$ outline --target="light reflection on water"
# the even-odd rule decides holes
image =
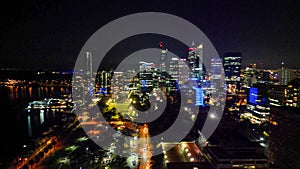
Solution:
[[[26,86],[0,86],[0,104],[1,118],[2,122],[1,125],[2,133],[3,142],[0,146],[0,154],[2,158],[0,162],[8,160],[16,155],[18,151],[23,145],[28,143],[39,136],[40,134],[58,121],[58,116],[59,110],[25,110],[29,102],[45,98],[54,97],[59,97],[65,94],[70,94],[71,88],[67,87],[42,87],[34,86],[30,87]],[[9,125],[5,124],[8,122]]]

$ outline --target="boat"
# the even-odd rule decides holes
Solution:
[[[57,98],[44,98],[43,100],[39,100],[33,101],[28,103],[28,105],[26,109],[64,109],[71,108],[73,107],[73,103],[71,101],[67,101],[63,99]]]

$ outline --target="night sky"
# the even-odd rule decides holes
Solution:
[[[215,47],[221,57],[225,52],[236,51],[241,52],[243,56],[243,65],[244,67],[250,63],[257,63],[260,67],[275,69],[280,67],[282,61],[284,61],[286,67],[295,68],[300,68],[300,6],[297,0],[293,1],[247,0],[227,0],[213,1],[209,0],[205,1],[197,0],[178,1],[173,0],[159,1],[131,0],[132,1],[118,0],[107,0],[83,1],[75,0],[71,1],[47,0],[36,0],[34,1],[6,1],[7,5],[1,4],[0,63],[0,68],[8,67],[13,68],[40,69],[72,69],[75,63],[77,57],[82,47],[91,35],[104,25],[122,16],[139,12],[164,12],[179,16],[198,26],[207,36]],[[118,60],[118,55],[113,57]]]

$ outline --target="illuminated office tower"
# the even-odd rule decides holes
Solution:
[[[137,77],[138,71],[137,71],[133,69],[129,70],[125,70],[127,71],[123,72],[123,78],[122,76],[124,83],[124,87],[125,91],[132,91],[137,92],[138,90],[137,83],[138,79]]]
[[[242,70],[241,69],[241,73],[243,76],[241,78],[242,87],[249,87],[253,85],[253,84],[257,82],[256,74],[257,72],[257,68],[256,64],[251,64],[247,66],[246,67],[246,68]]]
[[[191,47],[189,47],[188,52],[188,63],[190,67],[191,71],[191,77],[194,78],[199,78],[200,82],[204,77],[203,64],[203,45],[201,44],[197,46],[195,46],[197,45],[193,42]]]
[[[286,87],[284,94],[285,92],[285,106],[300,107],[300,78],[294,78],[294,79],[288,82],[287,89]]]
[[[99,71],[96,76],[96,87],[98,91],[97,91],[99,94],[106,95],[111,93],[111,81],[113,74],[113,72],[111,71]]]
[[[140,72],[145,71],[150,72],[151,70],[152,72],[155,67],[155,64],[154,63],[150,63],[142,61],[139,61],[139,70]]]
[[[285,93],[287,86],[285,85],[270,85],[268,100],[271,106],[284,106],[285,104]]]
[[[169,75],[170,75],[172,79],[177,80],[178,80],[179,76],[179,58],[175,57],[172,57],[170,62],[170,66]]]
[[[231,83],[237,84],[241,83],[240,82],[241,66],[242,56],[240,52],[229,52],[224,54],[223,63],[225,75],[225,79],[227,82],[228,83],[233,84]]]
[[[275,106],[283,106],[300,107],[300,78],[295,78],[287,83],[289,84],[287,85],[272,85],[269,91],[269,99],[270,105]]]
[[[168,60],[167,56],[168,52],[168,49],[166,49],[162,41],[161,43],[160,41],[159,46],[161,50],[162,48],[161,52],[160,65],[160,67],[159,68],[161,72],[168,72],[168,63],[167,65]]]
[[[235,110],[236,104],[236,103],[238,100],[237,94],[238,94],[240,86],[241,63],[241,61],[242,57],[240,52],[227,52],[229,53],[225,53],[223,57],[223,64],[225,76],[225,80],[227,89],[226,106]]]
[[[150,63],[142,61],[140,61],[139,64],[139,71],[138,75],[139,79],[139,84],[141,85],[141,89],[142,91],[147,89],[151,90],[153,86],[153,80],[154,72],[153,72],[155,69],[155,65],[154,63]]]
[[[118,99],[119,93],[123,92],[124,90],[125,83],[124,82],[124,72],[120,71],[121,72],[114,71],[113,74],[113,76],[111,80],[111,92],[114,96],[115,99]]]
[[[269,88],[264,84],[255,84],[254,86],[249,88],[247,106],[246,111],[250,113],[251,115],[249,118],[249,119],[252,124],[256,124],[260,125],[263,124],[268,123],[270,111],[270,105],[267,99],[268,99],[268,92]]]
[[[223,68],[222,64],[222,60],[219,58],[215,58],[211,59],[211,87],[213,88],[217,88],[222,87],[218,85],[221,85],[222,75]]]
[[[92,78],[93,72],[92,56],[92,53],[90,52],[86,52],[86,72],[88,76],[88,78]]]
[[[178,91],[179,87],[179,85],[184,83],[183,77],[184,71],[182,70],[186,64],[185,61],[185,59],[178,58],[176,57],[172,57],[170,61],[170,64],[169,75],[172,77],[168,79],[168,91]],[[188,74],[186,78],[187,80],[188,76]]]
[[[285,69],[283,68],[277,71],[278,75],[277,77],[280,83],[280,85],[287,85],[289,81],[295,78],[296,76],[295,70],[289,69]]]
[[[144,72],[139,72],[138,74],[140,87],[140,91],[144,91],[151,92],[153,85],[153,73],[150,71],[142,71]]]
[[[90,52],[86,52],[85,55],[85,68],[83,69],[85,72],[85,76],[87,76],[83,79],[85,79],[83,82],[84,89],[89,95],[93,95],[95,91],[94,92],[95,88],[93,82],[93,69],[92,64],[93,66],[92,61],[92,53]]]
[[[188,82],[189,76],[188,72],[189,72],[188,66],[187,64],[187,60],[184,58],[180,58],[178,61],[178,84],[182,85],[183,84],[187,82]]]
[[[170,61],[169,75],[171,76],[171,79],[177,81],[178,84],[183,84],[188,81],[189,76],[188,73],[188,68],[186,63],[186,59],[184,58],[182,58],[172,57]]]

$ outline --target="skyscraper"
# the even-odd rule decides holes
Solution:
[[[241,86],[243,87],[247,87],[246,88],[251,86],[258,81],[257,80],[256,74],[258,70],[257,71],[257,67],[256,64],[251,64],[247,66],[246,67],[246,68],[241,70],[242,77],[241,78],[241,84],[242,82]]]
[[[161,59],[160,68],[161,72],[168,72],[168,62],[167,64],[168,60],[167,56],[168,52],[168,49],[165,49],[163,44],[161,41],[159,45],[162,50],[161,51]]]
[[[270,90],[268,85],[260,83],[255,84],[249,88],[248,95],[246,111],[252,115],[249,118],[250,122],[253,124],[258,125],[262,125],[268,123],[270,111],[270,105],[268,101],[268,97],[269,93],[268,93]],[[257,136],[259,140],[259,138],[261,136]]]
[[[113,72],[111,71],[106,71],[102,70],[104,71],[98,71],[96,75],[96,89],[98,93],[99,91],[99,94],[104,94],[102,95],[110,94],[111,92],[111,81],[113,74]]]
[[[88,76],[88,78],[92,78],[93,72],[92,56],[92,53],[90,52],[86,52],[86,73]]]
[[[139,61],[139,72],[148,71],[153,71],[151,70],[155,68],[155,64],[154,63],[150,63],[142,61]]]
[[[223,69],[222,64],[222,60],[219,58],[214,58],[212,59],[211,60],[211,85],[213,88],[217,88],[221,87],[222,73]]]
[[[203,44],[198,45],[198,46],[193,42],[191,47],[187,50],[189,50],[188,55],[188,63],[190,67],[191,71],[191,77],[195,78],[199,78],[200,82],[204,77],[203,64]]]
[[[300,107],[300,78],[294,78],[294,79],[289,81],[287,87],[285,91],[285,106],[287,106]]]
[[[227,83],[232,83],[236,84],[240,83],[241,65],[242,58],[242,54],[239,52],[229,52],[224,54],[223,61],[225,76],[225,81],[226,79]]]
[[[289,69],[285,69],[283,68],[277,71],[278,75],[279,76],[277,76],[280,83],[280,85],[287,85],[289,81],[295,78],[296,77],[295,70]]]
[[[225,80],[227,87],[227,91],[226,106],[229,107],[234,107],[236,106],[238,90],[240,89],[240,80],[241,68],[241,64],[242,56],[240,52],[227,52],[229,53],[225,53],[223,59],[223,64],[225,75]]]
[[[172,57],[170,63],[170,68],[169,73],[172,78],[172,79],[177,80],[179,79],[179,58],[175,57]]]
[[[276,106],[285,106],[300,107],[300,78],[294,78],[294,79],[289,81],[287,85],[273,85],[272,84],[271,89],[269,92],[269,100],[271,105]]]

